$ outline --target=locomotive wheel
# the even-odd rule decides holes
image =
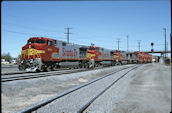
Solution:
[[[56,65],[54,64],[52,65],[51,66],[51,71],[54,71],[56,69]]]
[[[19,65],[18,68],[20,71],[23,70],[24,70],[24,66],[23,65]]]
[[[53,65],[51,68],[51,71],[54,71],[55,69],[55,67]]]
[[[49,65],[46,70],[47,72],[51,71],[51,67]]]
[[[51,71],[51,67],[49,66],[45,67],[44,67],[43,71],[47,72]]]

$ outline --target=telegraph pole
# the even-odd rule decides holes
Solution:
[[[69,34],[72,34],[68,31],[73,28],[66,27],[68,28],[64,28],[67,29],[67,33],[64,34],[67,34],[67,43],[69,43]]]
[[[168,52],[168,42],[166,42],[167,44],[166,51]],[[168,53],[167,54],[166,56],[168,57]]]
[[[118,51],[119,49],[119,45],[120,39],[119,38],[117,39],[118,45]]]
[[[128,39],[128,34],[127,36],[127,54],[129,50]]]
[[[140,46],[141,40],[138,40],[138,45],[139,51],[140,53]]]
[[[165,42],[165,51],[164,56],[165,54],[164,62],[165,64],[166,54],[166,28],[163,28],[164,32]]]

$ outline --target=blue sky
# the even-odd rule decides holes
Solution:
[[[70,1],[41,1],[21,1],[3,1],[1,4],[2,8],[1,13],[1,54],[5,53],[10,52],[11,56],[16,57],[21,53],[21,49],[26,43],[29,38],[34,36],[47,37],[55,39],[67,41],[65,33],[66,31],[64,28],[68,27],[73,28],[69,31],[73,34],[70,35],[70,42],[83,45],[89,45],[93,42],[96,46],[100,46],[109,49],[117,49],[117,39],[120,38],[120,49],[127,51],[127,45],[126,35],[129,35],[129,51],[138,51],[138,40],[141,40],[141,51],[147,50],[151,49],[150,43],[154,41],[154,50],[164,50],[164,33],[163,28],[167,28],[167,35],[168,49],[170,49],[171,14],[170,9],[170,0],[163,0],[161,1]]]

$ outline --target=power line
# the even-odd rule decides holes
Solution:
[[[34,35],[36,34],[26,33],[20,32],[8,30],[0,30],[2,31],[14,33],[26,35]]]
[[[36,36],[40,37],[41,36],[42,38],[42,35],[39,34],[40,35],[37,34],[27,33],[15,31],[7,30],[1,30],[1,31],[13,33],[25,35],[30,36]],[[48,37],[55,38],[59,38],[64,39],[66,38],[60,37],[56,37],[44,35],[43,36]]]
[[[7,32],[23,35],[30,36],[30,37],[33,36],[41,36],[41,35],[29,33],[20,32],[16,31],[6,30],[2,30],[0,31]],[[48,37],[55,38],[60,39],[58,38],[63,39],[67,39],[63,37],[56,37],[52,36],[54,37],[50,36],[45,36],[45,35],[43,36]],[[91,43],[89,42],[83,41],[72,39],[70,40],[72,40],[85,43]]]
[[[31,30],[35,29],[42,30],[50,32],[56,32],[54,33],[59,32],[64,33],[62,31],[58,31],[54,30],[46,29],[42,27],[40,28],[33,26],[32,27],[19,24],[10,23],[7,23],[3,25],[7,25],[6,24],[11,26],[23,28],[28,29],[33,29]]]

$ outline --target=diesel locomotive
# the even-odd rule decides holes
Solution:
[[[152,55],[146,53],[140,52],[132,52],[128,53],[124,51],[115,50],[111,50],[100,47],[95,46],[93,45],[89,46],[74,44],[64,42],[66,41],[55,40],[50,38],[42,37],[31,37],[27,42],[27,44],[22,47],[22,49],[20,61],[18,65],[19,70],[34,71],[48,71],[53,70],[56,68],[65,67],[88,68],[92,68],[101,65],[114,65],[132,63],[144,63],[151,62],[152,60]]]

